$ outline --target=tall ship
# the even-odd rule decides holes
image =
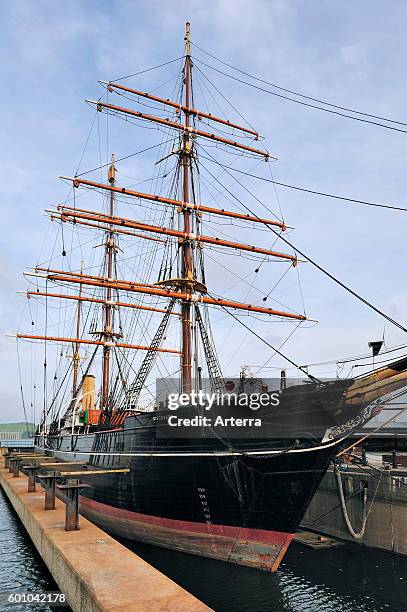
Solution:
[[[43,368],[41,417],[35,438],[35,448],[65,461],[81,460],[96,468],[129,468],[129,473],[90,475],[80,497],[81,513],[113,535],[275,572],[328,466],[347,436],[370,420],[389,396],[402,390],[407,380],[407,359],[400,359],[358,377],[322,381],[298,365],[296,379],[288,380],[283,370],[274,383],[244,371],[235,378],[226,377],[215,341],[219,322],[223,323],[223,354],[240,339],[241,361],[246,361],[246,345],[252,337],[266,363],[276,356],[296,365],[270,338],[270,321],[288,325],[289,336],[309,319],[305,313],[280,305],[272,292],[250,293],[258,277],[274,289],[284,276],[301,264],[294,251],[285,237],[290,229],[280,214],[261,215],[257,197],[240,183],[234,171],[240,162],[269,165],[276,159],[261,143],[261,135],[242,118],[242,122],[195,108],[195,98],[225,108],[226,98],[214,85],[206,99],[203,88],[204,78],[191,55],[190,26],[186,25],[184,55],[180,58],[172,98],[142,91],[133,86],[134,76],[101,83],[104,94],[97,100],[87,100],[95,112],[92,126],[102,160],[101,138],[109,149],[107,163],[63,179],[71,189],[65,202],[47,210],[55,229],[55,248],[26,275],[30,285],[26,293],[33,329],[17,333],[18,342],[27,340],[36,352],[34,369]],[[240,404],[240,397],[270,397],[277,393],[278,403],[258,407],[252,412]],[[204,390],[217,398],[210,414],[219,414],[220,428],[208,416],[208,404],[198,405],[191,399]],[[148,191],[143,188],[143,154],[158,153]],[[170,408],[165,388],[190,399],[175,412]],[[128,154],[122,142],[134,141],[143,127],[145,138],[137,153]],[[226,407],[218,398],[233,391],[236,395]],[[235,285],[237,296],[219,295],[216,288],[233,291]],[[170,424],[174,418],[184,424],[180,430]],[[156,378],[165,394],[154,391]],[[229,288],[231,273],[237,280]],[[187,426],[195,418],[197,426]]]

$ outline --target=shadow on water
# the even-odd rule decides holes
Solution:
[[[0,612],[26,612],[27,610],[56,611],[70,612],[70,607],[59,607],[37,604],[29,607],[22,604],[7,604],[7,598],[10,593],[22,593],[33,592],[37,593],[50,592],[59,592],[59,589],[41,558],[32,544],[24,528],[21,524],[13,508],[0,487]]]
[[[292,544],[279,570],[274,575],[253,569],[128,541],[121,541],[129,548],[196,596],[217,612],[282,612],[286,611],[305,612],[372,612],[384,610],[391,612],[405,612],[407,608],[407,559],[351,544],[327,549],[314,550],[297,543]]]

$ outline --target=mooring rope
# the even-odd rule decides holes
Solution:
[[[335,474],[342,512],[345,523],[350,534],[355,540],[360,540],[364,535],[368,516],[367,511],[367,498],[368,494],[366,485],[363,489],[363,499],[362,522],[361,528],[359,532],[356,532],[353,528],[351,523],[346,505],[346,501],[344,496],[343,485],[340,472],[337,466],[335,466],[334,471]]]
[[[344,519],[349,532],[352,537],[357,540],[360,540],[364,535],[368,518],[373,508],[374,501],[382,479],[383,473],[382,471],[378,482],[370,504],[369,510],[367,512],[367,486],[364,486],[363,493],[362,525],[359,532],[355,532],[351,524],[346,505],[346,500],[344,496],[342,478],[338,466],[334,466],[334,471],[338,488],[340,503]]]

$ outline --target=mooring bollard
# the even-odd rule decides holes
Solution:
[[[8,467],[9,471],[9,473],[13,473],[15,468],[15,466],[14,462],[18,460],[28,459],[30,457],[25,457],[17,455],[19,454],[10,453],[7,457],[6,455],[7,462],[6,467]]]
[[[44,510],[51,510],[55,509],[55,501],[56,483],[56,479],[60,477],[60,473],[56,472],[51,472],[38,476],[38,480],[43,484],[45,491],[45,497]]]
[[[76,480],[68,480],[65,485],[57,485],[59,489],[65,491],[65,503],[66,507],[65,526],[66,531],[78,530],[79,504],[79,491],[90,486],[86,484],[80,484],[79,480],[75,479]]]
[[[30,464],[21,466],[22,468],[27,470],[28,480],[28,492],[35,492],[36,490],[36,473],[40,468],[41,470],[41,466],[35,463]]]
[[[22,461],[22,459],[20,458],[15,458],[13,461],[13,477],[19,477],[20,468],[20,464]]]
[[[15,458],[14,456],[10,456],[9,461],[9,473],[13,473],[14,469],[13,463],[14,463]]]

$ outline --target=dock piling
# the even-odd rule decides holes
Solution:
[[[19,477],[20,473],[20,464],[22,460],[21,458],[14,458],[13,461],[13,477]]]
[[[56,482],[56,478],[60,477],[58,472],[52,471],[54,472],[47,472],[46,474],[42,474],[38,478],[45,490],[45,497],[44,510],[55,510]]]
[[[13,473],[14,469],[13,462],[14,464],[14,458],[12,455],[9,459],[8,465],[9,473]]]
[[[36,473],[41,467],[38,463],[33,463],[31,464],[20,466],[27,471],[28,481],[28,492],[35,492],[36,490]]]
[[[58,489],[65,491],[66,496],[65,501],[66,514],[65,515],[65,531],[71,531],[78,530],[79,528],[78,524],[79,512],[79,491],[90,486],[86,484],[80,484],[79,479],[69,479],[65,485],[57,485]]]

